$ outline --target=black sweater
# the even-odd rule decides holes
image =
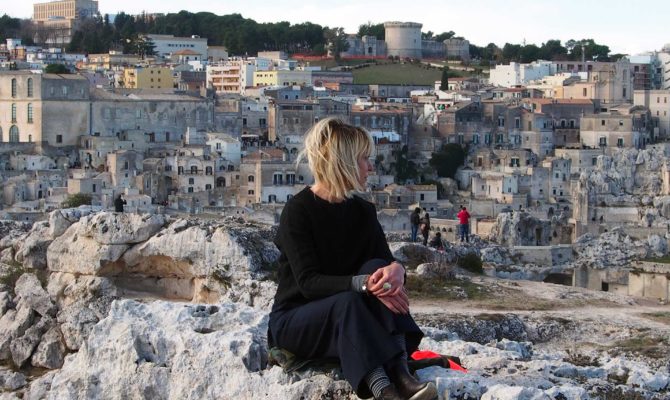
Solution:
[[[286,203],[283,210],[275,243],[281,252],[279,260],[279,284],[272,311],[288,309],[305,304],[313,300],[350,290],[352,278],[366,261],[379,257],[390,262],[394,260],[381,227],[378,221],[374,205],[356,196],[339,203],[330,203],[317,196],[307,187]]]

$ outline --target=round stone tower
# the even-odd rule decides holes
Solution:
[[[385,40],[387,48],[387,55],[392,56],[398,56],[402,58],[422,58],[422,47],[421,32],[422,24],[411,22],[400,22],[394,21],[384,23],[385,31]]]

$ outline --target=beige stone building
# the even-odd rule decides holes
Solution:
[[[36,40],[39,43],[52,44],[66,44],[70,42],[72,35],[83,19],[95,16],[99,13],[97,0],[58,0],[54,1],[36,3],[32,6],[34,7],[33,20],[37,29]]]
[[[122,87],[130,89],[162,89],[173,88],[174,82],[172,75],[172,70],[168,67],[150,66],[152,67],[144,68],[139,67],[135,68],[124,68],[123,83]]]
[[[245,157],[241,163],[239,172],[240,180],[237,198],[238,205],[247,205],[257,203],[284,203],[305,187],[305,185],[313,183],[313,178],[306,162],[296,165],[295,161],[287,161],[283,149],[262,149]]]
[[[90,123],[89,108],[89,85],[86,78],[76,75],[37,74],[24,71],[0,71],[0,137],[2,142],[45,142],[54,146],[72,146],[77,144],[78,136],[88,132]]]
[[[622,107],[615,110],[605,113],[586,115],[581,118],[581,142],[585,147],[592,148],[610,149],[619,148],[643,148],[650,140],[650,130],[652,125],[649,111],[645,109],[638,109],[634,107]]]
[[[637,106],[642,106],[648,108],[651,113],[651,117],[656,119],[653,128],[653,136],[656,138],[667,139],[670,135],[670,90],[666,89],[667,90],[636,90],[634,93],[634,104]]]

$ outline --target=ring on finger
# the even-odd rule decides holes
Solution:
[[[383,289],[386,291],[390,290],[391,288],[392,290],[392,284],[389,282],[385,282],[383,285]]]

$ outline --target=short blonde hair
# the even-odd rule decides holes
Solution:
[[[369,157],[373,150],[373,143],[371,137],[364,129],[347,124],[337,118],[325,118],[314,125],[307,133],[304,140],[304,148],[298,157],[298,163],[306,157],[316,182],[321,184],[330,191],[331,195],[337,198],[350,198],[353,191],[364,191],[364,187],[359,182],[358,160],[361,156]]]

